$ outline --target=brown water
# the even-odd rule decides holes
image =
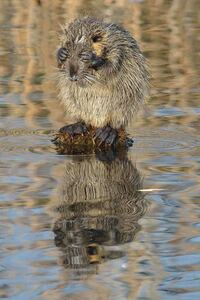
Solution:
[[[0,5],[0,151],[1,160],[0,167],[0,299],[100,299],[134,299],[195,300],[200,299],[200,231],[199,210],[200,178],[200,117],[199,18],[200,0],[153,0],[111,1],[17,0],[1,0]],[[117,159],[109,165],[93,156],[82,157],[58,156],[50,140],[53,132],[66,123],[62,107],[58,105],[55,77],[55,51],[59,24],[82,13],[94,14],[123,24],[134,34],[149,60],[152,76],[152,93],[146,114],[140,115],[130,131],[135,141],[127,159]]]

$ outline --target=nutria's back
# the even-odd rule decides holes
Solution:
[[[66,107],[67,114],[76,121],[84,120],[86,124],[90,124],[96,127],[102,127],[108,124],[115,128],[124,127],[131,121],[135,113],[143,103],[148,90],[149,75],[146,66],[145,60],[135,40],[128,31],[115,24],[109,24],[102,21],[86,17],[88,18],[77,19],[68,25],[63,27],[63,32],[61,36],[61,45],[57,52],[58,66],[60,71],[59,76],[60,95]]]

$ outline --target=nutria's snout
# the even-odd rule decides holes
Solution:
[[[94,53],[91,51],[86,51],[82,48],[83,49],[75,49],[71,54],[65,47],[61,47],[57,52],[57,57],[58,67],[61,71],[65,73],[67,79],[71,82],[87,83],[91,83],[95,81],[94,73],[100,69],[103,65],[105,61],[103,58],[99,57]]]
[[[69,80],[72,81],[77,81],[78,79],[78,74],[79,68],[78,63],[74,62],[76,63],[70,63],[69,66]]]
[[[61,47],[57,52],[57,57],[58,67],[62,72],[64,71],[68,79],[72,82],[79,82],[77,81],[83,82],[84,80],[89,83],[90,80],[90,83],[95,81],[95,73],[103,67],[106,63],[106,59],[103,57],[96,55],[94,52],[90,51],[87,52],[82,50],[80,51],[74,51],[74,53],[70,56],[68,51],[65,47]]]

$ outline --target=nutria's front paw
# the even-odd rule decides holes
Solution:
[[[83,134],[87,132],[87,128],[85,124],[86,123],[79,122],[78,123],[67,125],[61,128],[60,127],[59,133],[66,133],[70,135],[71,136],[73,136],[77,134]]]
[[[95,138],[95,140],[99,140],[98,146],[99,144],[99,146],[103,143],[104,143],[108,145],[114,145],[116,142],[118,135],[117,130],[109,126],[106,126],[102,128],[98,128],[96,131]]]

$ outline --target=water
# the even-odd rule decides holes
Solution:
[[[11,0],[0,2],[0,113],[0,179],[0,240],[0,298],[5,299],[135,299],[194,300],[200,298],[199,209],[200,160],[199,107],[200,86],[198,14],[200,9],[199,0],[95,1],[40,1]],[[83,12],[92,13],[123,24],[134,33],[150,62],[152,77],[152,92],[146,114],[140,115],[129,130],[135,141],[127,159],[121,157],[109,165],[93,156],[78,157],[57,155],[51,140],[52,134],[66,122],[62,107],[58,105],[57,92],[55,82],[55,52],[57,40],[56,33],[65,19],[72,18]]]

